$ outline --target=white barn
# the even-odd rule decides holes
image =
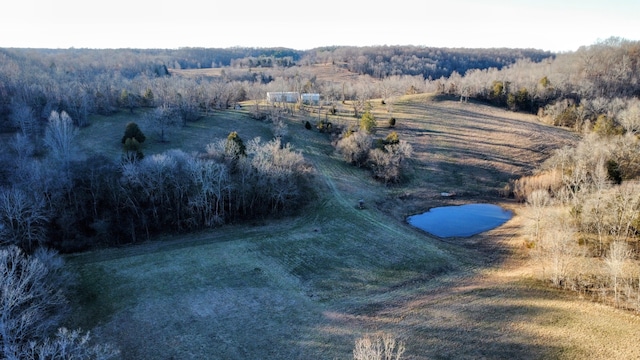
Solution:
[[[304,93],[302,94],[301,95],[301,99],[302,103],[311,104],[318,104],[320,101],[320,94],[318,93]]]
[[[295,103],[299,101],[300,97],[300,96],[299,92],[267,92],[267,102],[272,103],[278,102]]]

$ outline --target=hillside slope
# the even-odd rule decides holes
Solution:
[[[387,331],[407,342],[406,358],[502,359],[579,358],[611,359],[634,354],[638,320],[630,315],[547,290],[534,280],[521,235],[522,219],[518,214],[518,205],[495,195],[503,182],[532,170],[552,149],[575,139],[564,130],[540,125],[536,119],[475,104],[463,104],[433,97],[417,96],[400,99],[393,112],[399,121],[395,130],[417,150],[406,184],[388,188],[372,180],[367,171],[346,165],[334,152],[326,135],[304,129],[299,118],[290,120],[288,138],[312,165],[316,198],[298,216],[278,219],[257,219],[251,224],[236,224],[194,234],[166,238],[134,246],[77,254],[69,258],[69,266],[78,271],[82,280],[73,325],[93,330],[95,337],[118,344],[125,359],[310,359],[350,359],[354,340],[364,332]],[[445,203],[437,194],[443,189],[457,191],[462,195],[452,203],[492,201],[514,210],[517,215],[502,227],[474,237],[441,241],[405,224],[403,216]],[[356,209],[357,200],[365,199],[366,210]],[[391,130],[379,127],[378,137]],[[233,121],[249,122],[239,114]],[[381,109],[374,109],[379,118],[385,117]]]

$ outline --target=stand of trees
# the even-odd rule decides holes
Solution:
[[[344,160],[353,165],[360,167],[366,167],[370,169],[374,178],[387,184],[400,182],[408,160],[411,156],[413,151],[412,146],[404,140],[399,139],[398,134],[393,130],[385,139],[374,139],[374,135],[377,123],[372,113],[367,110],[361,117],[358,131],[349,127],[342,131],[334,143],[336,150],[343,156]]]
[[[19,247],[30,252],[41,246],[48,246],[63,251],[75,251],[92,247],[132,242],[162,232],[181,232],[219,225],[229,221],[287,213],[304,203],[307,169],[304,158],[288,144],[281,144],[280,138],[264,143],[258,137],[244,145],[238,134],[211,144],[200,154],[188,154],[180,150],[172,150],[144,157],[134,149],[119,162],[100,156],[93,156],[85,160],[78,160],[74,154],[74,128],[70,117],[65,113],[52,112],[44,137],[47,151],[39,158],[19,154],[20,146],[14,148],[18,160],[12,163],[6,158],[6,168],[12,174],[0,190],[0,243]],[[144,141],[144,136],[134,123],[129,123],[122,141]]]
[[[566,147],[559,150],[541,167],[537,174],[519,179],[513,183],[513,192],[517,198],[526,201],[529,216],[528,245],[539,260],[542,278],[555,286],[575,291],[584,296],[640,313],[640,181],[640,140],[635,134],[605,135],[591,132],[575,147]]]
[[[579,130],[587,122],[595,123],[600,115],[605,115],[618,126],[625,122],[623,112],[634,107],[640,94],[640,42],[616,38],[611,38],[592,45],[582,47],[575,52],[561,54],[539,61],[533,61],[524,58],[503,68],[472,69],[463,73],[456,73],[430,82],[430,88],[440,93],[459,96],[463,100],[470,97],[519,111],[536,113],[550,123]]]

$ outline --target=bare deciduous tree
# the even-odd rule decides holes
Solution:
[[[404,341],[397,341],[391,334],[385,333],[377,333],[375,334],[367,335],[360,338],[355,341],[355,346],[353,352],[353,356],[354,360],[400,360],[405,351],[405,345]]]
[[[166,103],[156,108],[147,116],[147,120],[150,124],[152,128],[154,128],[156,132],[158,137],[158,141],[163,142],[167,142],[168,140],[167,136],[170,129],[176,126],[179,122],[178,113]]]
[[[11,144],[14,151],[17,156],[17,160],[23,162],[28,161],[30,157],[34,155],[36,151],[33,140],[32,142],[27,136],[22,133],[17,133],[14,138]]]
[[[362,166],[366,163],[369,152],[371,149],[373,141],[373,137],[365,131],[360,131],[352,132],[348,130],[341,135],[341,139],[337,142],[336,147],[346,161],[357,166]]]
[[[45,202],[42,198],[34,194],[31,196],[24,191],[12,186],[12,188],[0,190],[0,236],[0,243],[15,245],[27,250],[31,250],[46,241],[46,225],[49,219],[46,213]]]
[[[527,198],[527,205],[530,210],[532,219],[534,223],[533,237],[532,241],[538,241],[540,236],[541,228],[541,224],[545,215],[547,211],[546,207],[550,205],[551,201],[551,197],[548,191],[540,189],[532,191]]]
[[[620,123],[628,133],[636,134],[640,133],[640,100],[635,98],[630,101],[626,109],[621,112],[619,117],[620,119]]]
[[[619,291],[620,277],[623,273],[623,269],[627,260],[631,258],[631,251],[627,243],[622,241],[615,241],[610,244],[609,252],[603,261],[610,277],[611,285],[613,286],[614,298],[615,307],[619,306]]]
[[[640,215],[640,184],[636,182],[626,182],[616,187],[608,193],[607,200],[607,224],[610,234],[614,240],[622,241],[631,238],[635,232],[634,223]]]
[[[369,160],[375,177],[382,180],[386,183],[399,181],[404,164],[406,159],[410,157],[413,151],[412,147],[408,142],[401,140],[396,144],[389,144],[384,146],[384,149],[374,149],[369,152]]]
[[[576,230],[566,218],[562,215],[556,215],[556,221],[549,224],[545,232],[541,234],[540,239],[536,244],[535,251],[543,267],[543,273],[547,268],[550,272],[549,276],[553,285],[558,286],[566,286],[566,281],[572,265],[577,257],[582,255],[582,251],[575,236]]]
[[[26,350],[23,351],[22,358],[26,360],[64,360],[68,359],[81,360],[107,360],[117,358],[120,353],[119,350],[108,344],[101,344],[95,345],[91,344],[90,332],[83,333],[78,330],[69,330],[65,328],[60,328],[53,339],[49,338],[40,343],[35,342],[31,342]]]
[[[259,84],[254,84],[248,87],[247,92],[247,96],[252,102],[252,106],[251,111],[252,115],[255,119],[259,119],[263,117],[261,110],[260,105],[264,100],[266,96],[266,91],[263,85]]]
[[[41,136],[41,127],[32,109],[24,103],[17,102],[11,105],[11,119],[13,123],[19,130],[22,135],[31,142],[35,148]]]
[[[282,146],[280,139],[275,139],[265,144],[261,144],[257,147],[253,145],[246,147],[251,157],[251,164],[256,171],[260,179],[257,184],[262,184],[267,195],[274,209],[286,206],[289,199],[298,196],[298,191],[297,180],[304,172],[305,162],[301,153],[294,150],[290,144]]]
[[[210,227],[222,223],[224,219],[224,213],[225,209],[224,202],[225,194],[231,186],[228,169],[226,165],[212,161],[204,160],[195,160],[191,174],[194,183],[199,191],[191,196],[189,202],[206,227]]]
[[[77,135],[77,131],[70,116],[64,111],[60,113],[52,111],[48,121],[44,139],[45,145],[48,147],[55,159],[67,165],[71,161],[74,149],[73,146],[73,140]]]
[[[51,328],[57,325],[58,319],[56,315],[60,314],[60,309],[66,302],[62,289],[56,286],[56,282],[51,280],[51,269],[43,262],[34,257],[28,258],[18,247],[11,246],[0,250],[0,287],[2,291],[0,295],[0,331],[1,351],[4,359],[21,359],[24,347],[31,341],[42,339]]]

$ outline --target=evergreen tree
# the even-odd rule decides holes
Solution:
[[[239,158],[241,156],[246,156],[246,148],[242,140],[235,130],[228,135],[227,140],[225,146],[225,153],[231,156],[235,159]]]
[[[121,141],[123,146],[124,157],[129,160],[141,160],[144,156],[142,152],[142,144],[146,139],[146,137],[135,122],[129,122],[125,128],[125,132],[123,136]]]
[[[397,133],[398,132],[393,131],[392,132],[388,134],[388,135],[385,139],[385,143],[389,145],[394,145],[399,143],[399,137]]]
[[[123,136],[121,141],[123,145],[126,143],[127,139],[134,138],[139,144],[143,143],[146,139],[146,137],[139,127],[135,122],[129,122],[126,126],[124,135]]]
[[[149,88],[147,88],[142,98],[142,105],[145,107],[152,107],[154,103],[154,95],[151,89]]]
[[[369,111],[365,111],[360,120],[360,128],[368,133],[372,133],[375,132],[375,128],[377,125],[377,123],[373,114]]]

